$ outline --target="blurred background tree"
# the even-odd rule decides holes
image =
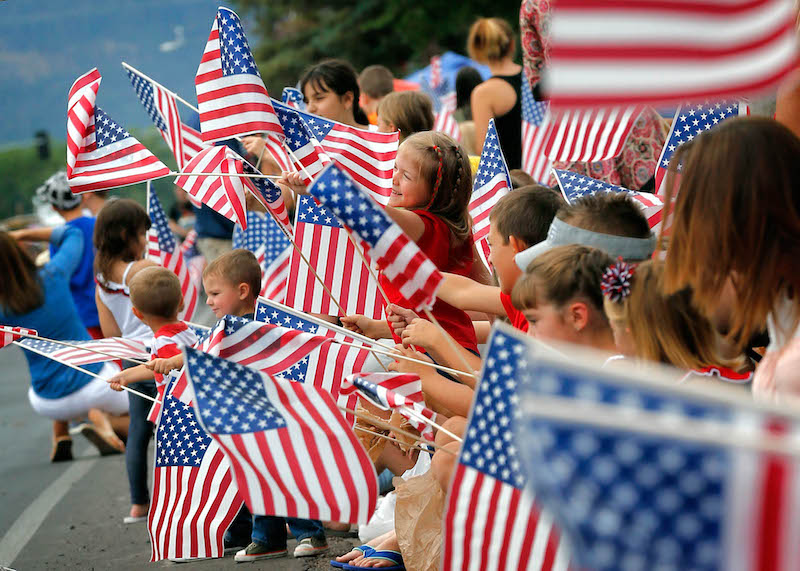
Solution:
[[[305,0],[235,0],[238,13],[247,20],[246,26],[260,71],[270,92],[279,98],[282,87],[295,85],[306,67],[324,58],[336,57],[349,60],[359,71],[370,64],[381,64],[390,68],[397,77],[402,77],[428,64],[430,57],[451,50],[465,55],[468,31],[473,21],[480,16],[505,18],[518,33],[520,0],[474,0],[467,2],[432,0],[426,2],[403,0],[361,0],[357,2],[334,1],[325,3]]]

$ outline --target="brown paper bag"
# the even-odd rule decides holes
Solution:
[[[397,538],[406,568],[410,571],[438,571],[440,562],[442,539],[442,521],[445,504],[445,495],[430,470],[424,474],[405,481],[400,478],[393,479],[397,496],[395,512],[395,527]]]

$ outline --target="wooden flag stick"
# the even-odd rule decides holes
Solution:
[[[79,366],[59,360],[53,358],[49,355],[43,352],[36,350],[29,346],[21,344],[17,341],[12,342],[26,350],[27,350],[55,361],[63,365],[90,376],[98,379],[104,382],[107,380],[100,376]],[[161,401],[126,386],[121,386],[122,389],[138,396],[156,403],[160,403]]]
[[[214,177],[233,177],[240,178],[263,179],[277,180],[282,177],[279,175],[275,175],[231,173],[226,173],[216,172],[212,173],[200,172],[186,172],[170,171],[167,176],[182,176],[193,177],[197,176]]]
[[[407,406],[400,407],[417,420],[425,423],[441,431],[455,440],[459,442],[463,442],[463,438],[456,435],[450,431],[444,428],[433,420],[426,417],[411,407]]]
[[[71,343],[30,334],[18,332],[13,332],[13,336],[19,336],[48,342],[85,351],[109,357],[118,360],[122,360],[138,364],[143,364],[147,362],[146,360],[140,360],[132,358],[118,356],[110,353],[86,347],[82,347]],[[29,348],[25,345],[19,345],[25,348]],[[38,353],[38,351],[33,351]]]
[[[403,446],[407,446],[410,448],[424,452],[427,452],[427,450],[415,445],[408,446],[407,444],[403,443],[398,440],[387,435],[385,435],[363,428],[359,426],[354,426],[354,430],[356,430],[396,443]]]
[[[465,356],[461,353],[460,348],[436,319],[431,310],[424,308],[423,311],[430,321],[438,328],[453,351],[459,356],[467,371],[471,371],[472,368]],[[468,373],[465,373],[473,378],[477,378],[475,376]],[[457,374],[466,374],[463,372]]]

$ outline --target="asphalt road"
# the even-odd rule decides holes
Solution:
[[[76,436],[73,450],[76,460],[55,465],[49,462],[51,443],[51,422],[33,413],[27,399],[29,376],[22,350],[14,346],[0,349],[0,570],[4,566],[20,571],[57,569],[126,571],[179,565],[167,561],[151,564],[149,540],[145,524],[124,525],[121,520],[130,508],[123,456],[100,457],[91,445]],[[288,558],[262,562],[236,564],[230,555],[224,559],[186,563],[179,567],[189,569],[255,569],[288,570],[330,569],[327,556],[302,559]],[[330,555],[345,553],[357,540],[329,537]],[[290,541],[290,555],[295,543]]]

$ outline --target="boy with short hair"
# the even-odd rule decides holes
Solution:
[[[358,82],[361,92],[361,98],[360,105],[368,117],[371,124],[377,124],[377,116],[378,106],[380,102],[385,96],[394,91],[394,78],[392,72],[384,66],[380,65],[372,65],[364,68],[358,77]]]

